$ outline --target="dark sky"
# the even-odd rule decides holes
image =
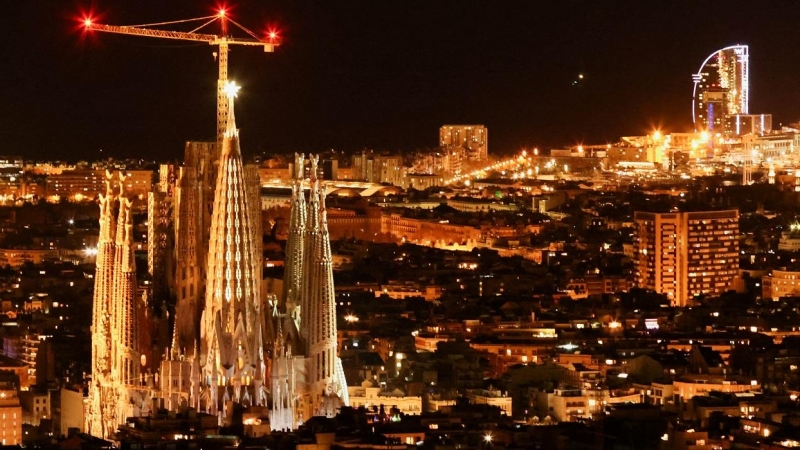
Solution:
[[[687,131],[690,126],[691,75],[712,50],[736,43],[751,45],[751,112],[772,112],[776,124],[800,120],[800,32],[797,28],[799,1],[565,0],[474,1],[470,0],[237,0],[231,16],[256,31],[275,23],[281,28],[284,44],[272,55],[255,48],[233,48],[229,74],[243,86],[236,108],[244,153],[268,152],[376,149],[403,150],[436,146],[439,126],[445,123],[481,123],[490,129],[490,153],[515,151],[524,146],[558,146],[577,142],[604,143],[622,135],[644,133],[656,125],[672,131]],[[93,10],[105,24],[136,24],[212,15],[215,3],[192,0],[95,0],[94,4],[68,0],[26,0],[2,2],[8,17],[0,30],[0,154],[17,154],[27,158],[94,158],[101,156],[177,159],[185,141],[214,138],[216,66],[208,45],[97,33],[88,37],[75,30],[80,11]],[[581,88],[571,86],[578,73],[586,74]]]

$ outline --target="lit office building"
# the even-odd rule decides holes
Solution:
[[[748,114],[749,90],[749,56],[748,45],[735,45],[720,49],[707,57],[696,74],[691,75],[694,83],[693,100],[693,119],[696,131],[717,130],[721,132],[724,128],[726,116],[738,114]]]
[[[677,306],[687,306],[694,295],[718,295],[733,288],[733,283],[738,274],[738,211],[734,210],[719,211],[663,213],[636,212],[634,216],[635,237],[634,242],[634,262],[637,286],[667,295],[671,303]]]

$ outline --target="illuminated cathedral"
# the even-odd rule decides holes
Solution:
[[[292,180],[293,192],[283,291],[279,296],[262,292],[262,240],[258,176],[254,169],[243,164],[233,109],[236,87],[228,86],[229,115],[218,150],[195,159],[199,165],[179,168],[173,186],[150,200],[149,237],[157,237],[147,250],[161,254],[149,256],[151,277],[159,273],[158,263],[175,271],[161,278],[177,298],[172,325],[172,341],[151,377],[146,374],[143,349],[135,333],[143,326],[144,300],[137,299],[131,228],[130,203],[110,181],[108,194],[101,198],[101,236],[98,250],[93,323],[93,373],[86,430],[96,436],[109,437],[128,416],[149,415],[153,403],[175,412],[188,408],[219,416],[220,425],[231,424],[233,406],[262,408],[269,417],[272,430],[293,430],[314,415],[333,416],[341,406],[348,404],[347,386],[337,348],[336,309],[324,188],[318,176],[318,157],[311,156],[308,178],[304,174],[305,157],[297,155]],[[215,176],[213,195],[204,180]]]

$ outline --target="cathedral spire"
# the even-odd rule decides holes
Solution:
[[[292,323],[298,326],[299,340],[290,332],[276,337],[272,368],[273,389],[272,393],[273,409],[270,415],[272,430],[293,429],[305,419],[317,415],[333,416],[338,408],[349,403],[347,385],[338,351],[335,299],[332,268],[332,259],[325,202],[325,189],[318,175],[319,156],[309,155],[310,169],[308,173],[310,186],[307,202],[302,187],[304,159],[302,155],[296,155],[289,229],[286,247],[286,276],[284,286],[287,299],[299,297],[300,305]],[[277,313],[272,319],[281,323],[282,317]]]
[[[300,329],[300,318],[302,314],[302,308],[299,308],[301,295],[301,280],[303,268],[304,237],[306,230],[306,210],[303,183],[305,158],[303,154],[295,154],[294,175],[292,182],[292,198],[289,222],[289,235],[285,251],[286,257],[284,279],[284,289],[279,310],[294,318],[296,328]]]
[[[90,434],[104,438],[110,436],[127,417],[136,414],[133,405],[143,406],[142,399],[133,387],[140,386],[141,366],[139,332],[141,317],[137,297],[136,267],[134,262],[131,201],[124,196],[124,177],[121,173],[116,177],[107,172],[106,181],[106,194],[100,197],[100,229],[96,265],[92,328],[92,377],[86,414],[87,430]]]
[[[225,132],[224,133],[224,138],[238,137],[238,131],[236,128],[234,113],[234,98],[238,96],[240,88],[235,82],[229,81],[225,85],[223,89],[227,96],[228,100],[228,114]]]
[[[226,89],[230,106],[227,126],[222,145],[212,215],[208,258],[205,306],[201,323],[201,345],[200,349],[202,372],[201,380],[211,380],[204,387],[208,392],[208,411],[217,414],[220,399],[233,392],[233,399],[240,401],[242,388],[253,389],[253,379],[259,378],[264,364],[261,338],[263,315],[260,299],[261,264],[254,264],[253,259],[259,253],[254,231],[260,204],[252,205],[252,197],[249,193],[241,155],[232,104],[238,88],[231,82]],[[256,404],[260,403],[260,396],[255,394]]]

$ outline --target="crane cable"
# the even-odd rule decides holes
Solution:
[[[230,18],[227,18],[228,22],[229,21],[247,33],[255,39],[262,42],[262,38],[261,38],[251,31],[243,26],[234,21]]]
[[[210,16],[189,19],[170,21],[156,23],[152,23],[135,25],[127,25],[127,27],[135,28],[140,27],[144,27],[159,26],[173,24],[190,22],[209,19],[214,19],[219,18],[219,15],[214,15]]]
[[[215,16],[215,17],[196,28],[190,31],[189,33],[195,33],[201,29],[214,22],[219,18]]]

